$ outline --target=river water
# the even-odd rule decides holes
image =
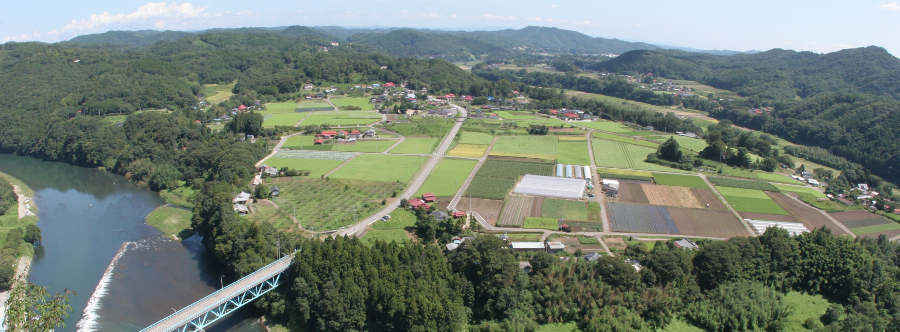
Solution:
[[[49,288],[52,293],[68,289],[77,293],[77,297],[69,297],[74,310],[66,321],[66,327],[56,331],[137,331],[213,292],[235,279],[224,273],[225,269],[208,255],[199,238],[195,236],[181,241],[168,240],[158,231],[144,222],[147,214],[164,203],[158,194],[138,186],[121,176],[102,171],[43,161],[33,158],[0,154],[0,170],[23,181],[34,191],[43,242],[35,251],[30,281]],[[254,317],[260,316],[248,307],[237,311],[211,327],[206,331],[226,331],[257,332],[265,330]],[[116,256],[115,264],[107,271]]]

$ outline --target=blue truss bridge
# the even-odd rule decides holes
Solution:
[[[176,331],[181,332],[202,330],[224,316],[249,303],[275,288],[285,281],[283,275],[292,262],[294,255],[288,255],[258,270],[186,307],[140,331],[149,332]]]

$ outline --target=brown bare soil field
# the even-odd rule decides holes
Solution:
[[[608,237],[601,240],[611,249],[615,248],[623,250],[627,248],[627,245],[623,238],[617,237]]]
[[[471,210],[476,212],[489,222],[490,225],[495,226],[500,216],[500,213],[503,207],[503,200],[494,200],[464,197],[460,199],[456,209],[469,211],[470,207],[470,200],[471,202]]]
[[[704,206],[694,194],[692,188],[649,184],[641,184],[641,189],[645,194],[650,204],[655,205],[672,206],[690,208],[703,208]]]
[[[504,208],[499,221],[497,222],[497,226],[502,227],[522,227],[526,214],[530,213],[532,197],[520,196],[510,196]]]
[[[790,216],[770,214],[758,213],[753,213],[741,212],[741,217],[748,219],[760,220],[771,221],[798,222],[797,218]]]
[[[730,238],[736,236],[749,236],[747,229],[732,213],[725,211],[714,211],[703,209],[673,208],[671,207],[667,209],[677,227],[680,234],[688,236],[692,235],[699,236],[705,236],[725,238]]]
[[[544,197],[534,197],[532,201],[531,210],[529,216],[532,217],[541,217],[542,207],[544,201]]]
[[[637,183],[621,183],[620,181],[619,196],[621,202],[633,203],[646,204],[650,204],[647,196],[643,189],[641,184]],[[622,192],[626,192],[625,196]]]
[[[709,205],[708,209],[723,211],[727,210],[725,206],[719,199],[711,190],[707,189],[692,188],[693,193],[703,207],[707,204]]]
[[[666,186],[659,185],[641,184],[640,186],[648,199],[650,204],[655,205],[673,206],[677,206],[671,196]]]
[[[438,207],[438,208],[442,210],[446,210],[448,207],[450,202],[453,198],[453,196],[442,196],[438,197],[435,197],[436,203],[435,203]]]
[[[828,227],[836,235],[853,235],[845,231],[824,215],[818,210],[808,206],[780,193],[765,192],[789,213],[810,230],[824,226]]]
[[[387,115],[386,116],[386,120],[394,122],[398,120],[398,115],[396,114],[389,114]]]
[[[676,186],[668,186],[669,191],[671,196],[678,206],[690,208],[702,208],[704,206],[694,194],[694,192],[691,188]]]
[[[275,146],[281,141],[279,140],[271,140],[267,142],[270,144],[268,145]]]
[[[869,219],[874,218],[879,216],[868,212],[859,210],[861,211],[852,211],[833,213],[829,215],[838,221],[842,222],[858,220]]]

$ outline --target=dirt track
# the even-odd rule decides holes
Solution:
[[[820,212],[820,211],[805,205],[780,193],[775,193],[767,192],[767,194],[783,207],[795,218],[806,226],[810,230],[825,226],[832,230],[832,233],[837,235],[844,234],[854,236],[853,234],[847,231]]]

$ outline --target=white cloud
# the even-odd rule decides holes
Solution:
[[[69,24],[62,28],[60,32],[75,32],[94,29],[113,24],[121,24],[150,19],[184,19],[202,16],[206,17],[210,15],[204,12],[208,6],[198,8],[188,2],[181,4],[173,3],[168,5],[162,1],[161,3],[149,3],[140,7],[134,12],[126,14],[121,13],[117,14],[111,14],[107,12],[100,14],[92,14],[89,19],[81,20],[74,20]],[[167,25],[161,21],[154,25]]]
[[[888,3],[883,3],[883,2],[879,4],[879,8],[881,9],[888,10],[900,10],[900,4],[896,3],[898,2]]]
[[[451,17],[454,18],[458,18],[458,15],[456,14],[452,14]]]
[[[23,34],[11,36],[6,36],[1,39],[0,38],[0,43],[4,43],[12,41],[16,42],[31,41],[37,40],[37,38],[41,36],[41,34],[37,32],[32,33],[34,34]]]
[[[474,18],[477,19],[483,19],[502,20],[515,20],[518,18],[514,16],[497,16],[489,14],[485,14],[485,15]]]

